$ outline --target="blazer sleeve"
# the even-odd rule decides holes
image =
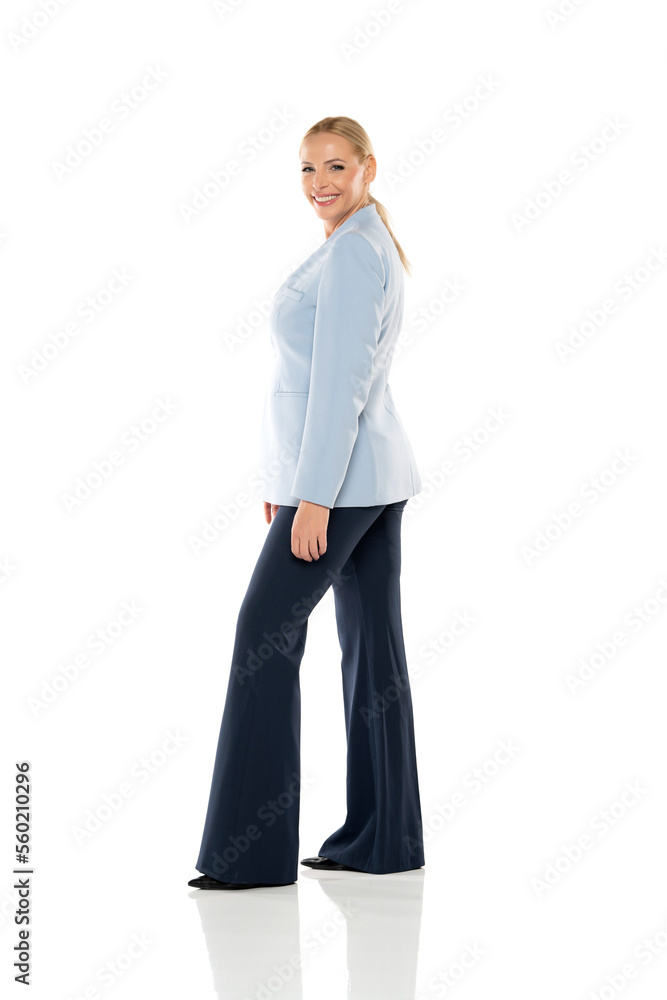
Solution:
[[[293,496],[332,508],[343,483],[357,435],[359,416],[367,401],[373,377],[373,362],[377,352],[384,310],[384,269],[378,252],[364,236],[353,231],[341,235],[334,243],[324,263],[316,301],[309,393],[301,446],[291,491]]]

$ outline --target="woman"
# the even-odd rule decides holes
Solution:
[[[262,485],[266,521],[271,525],[241,606],[197,870],[204,873],[187,884],[204,889],[238,889],[293,884],[297,878],[300,771],[300,664],[304,652],[309,614],[330,586],[334,588],[337,627],[342,653],[342,674],[347,743],[347,814],[344,824],[324,841],[317,855],[300,862],[316,869],[354,870],[377,874],[417,869],[425,864],[411,697],[402,630],[400,602],[400,533],[403,508],[422,486],[412,449],[394,406],[387,380],[393,351],[403,319],[403,266],[410,267],[390,228],[384,208],[368,192],[377,167],[368,135],[355,120],[328,116],[308,130],[300,147],[303,193],[324,225],[325,241],[280,287],[274,299],[269,322],[276,363],[266,398],[261,433]]]

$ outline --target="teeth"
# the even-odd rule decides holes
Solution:
[[[334,196],[320,197],[314,196],[315,200],[318,202],[322,203],[333,200],[339,195],[332,195]]]

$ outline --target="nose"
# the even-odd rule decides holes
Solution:
[[[316,170],[316,173],[312,177],[312,185],[314,190],[318,192],[323,189],[327,187],[327,181],[320,183],[318,179],[318,175]]]

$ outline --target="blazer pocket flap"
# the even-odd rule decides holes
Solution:
[[[288,286],[283,286],[280,292],[296,301],[300,300],[305,292]]]

